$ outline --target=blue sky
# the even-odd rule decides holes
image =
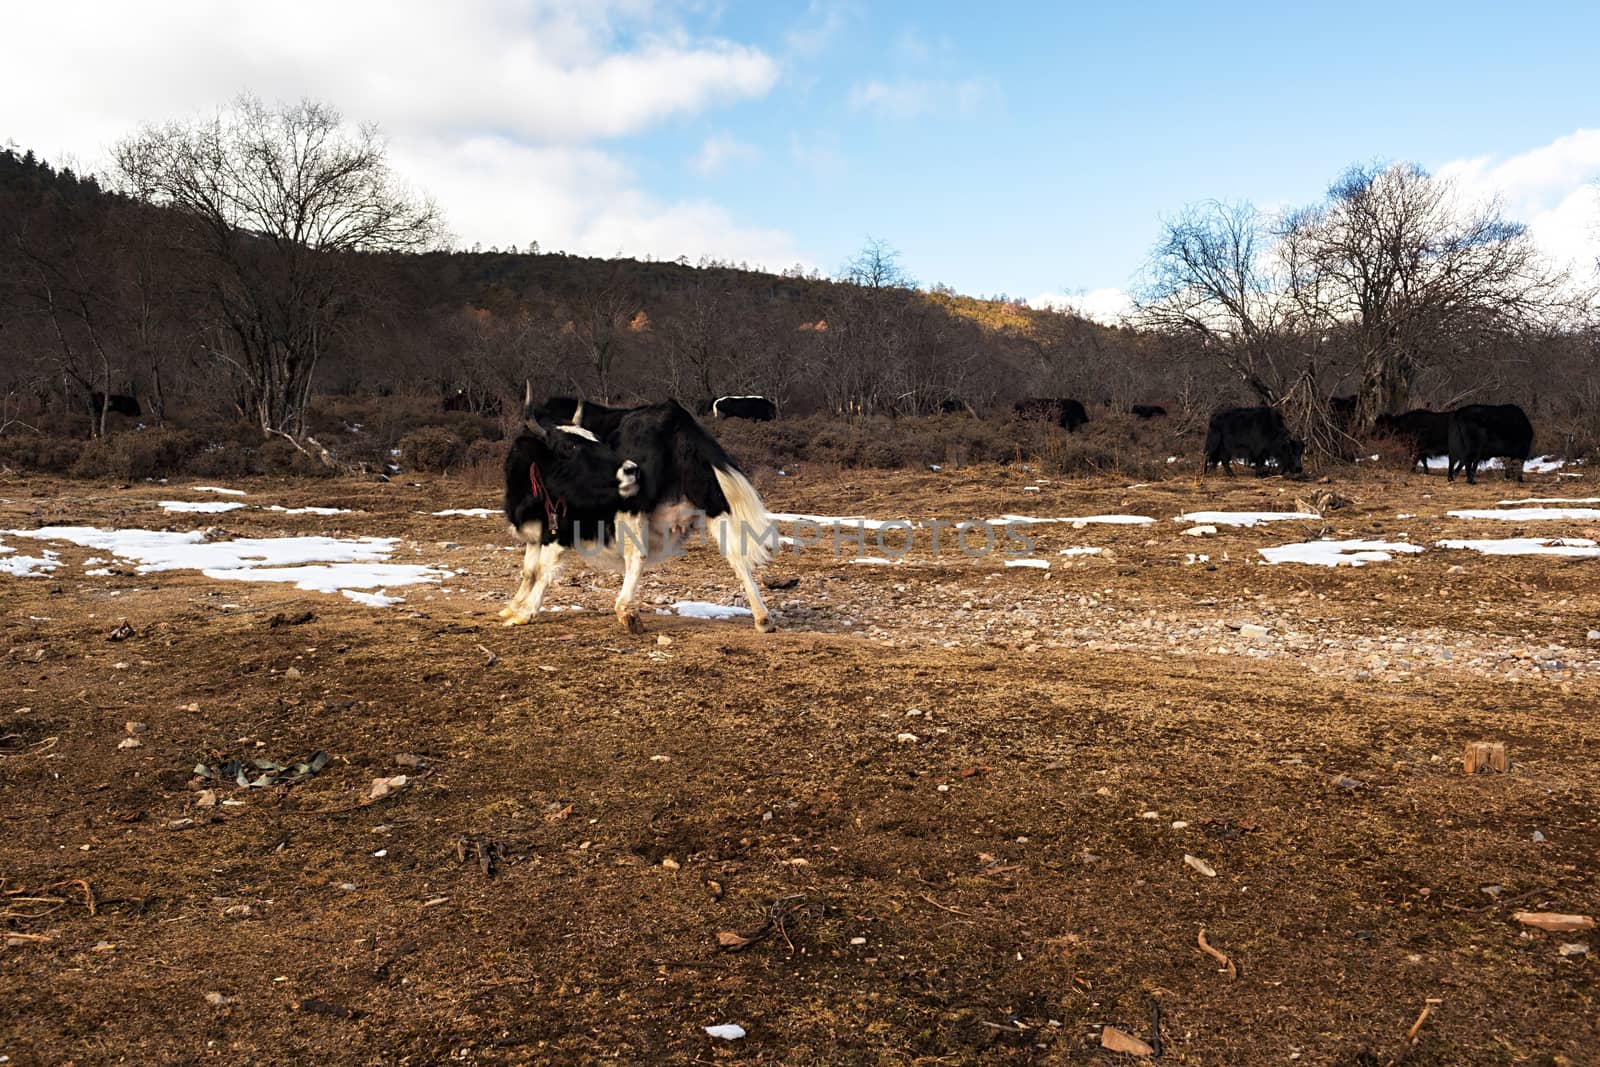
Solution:
[[[517,0],[445,8],[417,0],[315,4],[158,3],[139,10],[67,0],[18,15],[22,57],[0,74],[7,111],[0,137],[93,167],[112,141],[142,122],[206,113],[244,88],[270,99],[312,96],[339,105],[351,120],[377,120],[390,136],[397,167],[441,202],[461,244],[540,245],[591,254],[689,255],[834,271],[871,235],[895,245],[913,277],[969,293],[1026,296],[1128,288],[1156,237],[1161,216],[1204,198],[1248,199],[1267,207],[1311,202],[1351,162],[1406,159],[1454,176],[1473,196],[1498,191],[1556,254],[1593,256],[1598,218],[1588,182],[1600,176],[1600,81],[1594,74],[1600,5],[1374,4],[1307,5],[859,3],[772,4]]]

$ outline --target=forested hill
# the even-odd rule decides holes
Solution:
[[[464,389],[472,402],[516,394],[525,379],[612,399],[674,395],[695,403],[726,392],[775,396],[787,411],[927,413],[951,398],[986,408],[1028,394],[1111,396],[1157,395],[1161,388],[1133,370],[1141,344],[1133,333],[1057,312],[905,285],[892,253],[874,246],[867,273],[852,282],[793,271],[778,275],[731,265],[588,258],[557,253],[495,251],[347,254],[347,274],[359,277],[319,355],[314,388],[320,393],[409,392],[445,397]],[[4,388],[137,390],[168,402],[228,404],[231,393],[214,355],[227,345],[228,325],[207,306],[211,280],[187,253],[170,209],[156,209],[104,191],[95,179],[52,167],[29,152],[0,151],[0,228],[7,240],[0,262],[0,343],[7,355]]]

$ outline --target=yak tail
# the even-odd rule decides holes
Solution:
[[[728,505],[728,513],[712,519],[712,531],[723,554],[731,560],[741,561],[750,566],[762,566],[768,562],[777,545],[778,532],[756,490],[746,476],[735,467],[718,464],[712,469]]]

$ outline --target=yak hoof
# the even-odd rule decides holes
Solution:
[[[757,632],[764,633],[769,633],[773,632],[777,629],[775,625],[770,619],[763,617],[755,620],[754,625]]]
[[[642,634],[644,630],[639,614],[632,609],[618,613],[618,620],[625,631],[631,634]]]
[[[513,612],[507,615],[502,625],[507,627],[525,625],[530,621],[531,617]]]

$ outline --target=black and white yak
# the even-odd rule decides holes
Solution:
[[[513,534],[526,544],[519,587],[502,615],[509,626],[526,623],[536,614],[569,549],[575,549],[592,567],[620,572],[624,578],[614,606],[619,622],[630,632],[639,632],[642,626],[633,603],[643,570],[680,553],[695,531],[703,529],[727,559],[745,592],[758,632],[774,630],[752,572],[767,561],[777,534],[755,489],[731,458],[687,410],[674,401],[627,409],[556,400],[543,407],[532,404],[531,389],[524,403],[524,428],[512,444],[506,463],[505,512]]]

